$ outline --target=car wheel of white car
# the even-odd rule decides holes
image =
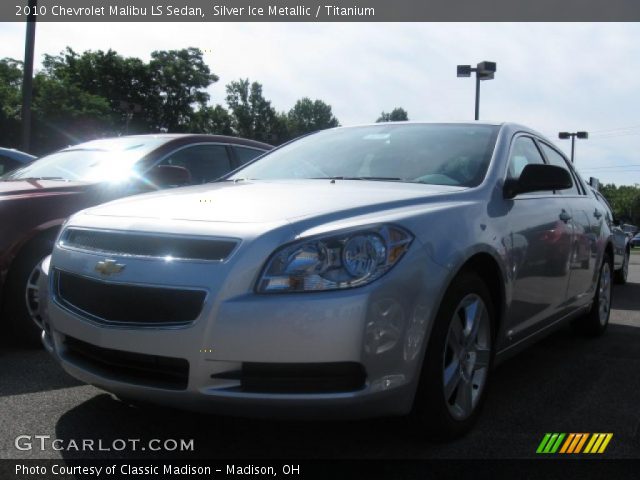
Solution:
[[[612,262],[609,255],[605,253],[601,267],[597,285],[592,305],[588,313],[584,316],[575,320],[573,324],[578,331],[589,336],[598,336],[604,333],[608,325],[610,316],[612,297],[612,293],[613,273]]]
[[[451,439],[462,435],[470,429],[478,416],[485,396],[493,358],[493,346],[495,318],[495,310],[487,286],[476,273],[464,272],[453,281],[442,302],[431,335],[425,357],[413,413],[420,425],[433,438],[442,440]]]
[[[630,258],[630,251],[626,249],[622,267],[615,272],[614,279],[616,284],[620,284],[622,285],[627,283],[628,274]]]

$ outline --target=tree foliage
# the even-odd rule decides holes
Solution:
[[[400,107],[395,108],[389,113],[383,111],[380,116],[376,121],[376,123],[384,122],[405,121],[409,120],[407,111]]]
[[[340,124],[332,112],[331,106],[322,101],[302,97],[289,112],[277,112],[263,93],[263,87],[259,82],[242,79],[230,82],[226,87],[226,106],[212,102],[207,89],[219,79],[204,61],[202,52],[196,48],[152,52],[149,62],[133,57],[125,57],[112,50],[78,52],[68,48],[56,55],[44,55],[42,66],[34,77],[32,115],[32,144],[34,153],[42,154],[72,144],[95,138],[135,133],[184,132],[232,135],[278,144],[297,136]],[[0,145],[19,147],[22,69],[21,62],[6,58],[0,60]]]
[[[322,101],[317,99],[313,102],[309,97],[304,97],[296,102],[294,106],[288,113],[287,117],[289,132],[291,137],[295,137],[324,129],[336,127],[340,124],[333,114],[331,106]]]
[[[8,145],[15,145],[19,141],[21,98],[22,63],[16,60],[9,58],[4,58],[0,60],[0,134]]]
[[[226,99],[232,118],[232,127],[239,136],[266,142],[275,142],[277,114],[270,101],[265,99],[262,92],[262,85],[257,82],[250,83],[249,79],[241,79],[230,83],[226,87],[227,95]]]
[[[607,184],[600,187],[600,193],[607,199],[613,210],[614,215],[623,222],[640,226],[640,185],[637,184],[633,186],[625,185],[617,186],[614,184]]]

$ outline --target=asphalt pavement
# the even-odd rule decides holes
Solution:
[[[545,432],[612,432],[613,437],[605,453],[607,458],[640,458],[640,255],[634,254],[628,284],[615,287],[611,325],[603,338],[589,339],[577,336],[568,328],[564,328],[499,366],[494,370],[484,411],[474,430],[464,438],[447,444],[433,444],[407,434],[406,420],[396,418],[345,422],[289,422],[217,417],[163,409],[150,409],[127,406],[99,389],[79,383],[61,370],[44,351],[25,351],[6,346],[0,348],[0,458],[147,458],[164,456],[194,458],[306,458],[535,458],[535,451]],[[113,446],[116,439],[140,439],[140,445],[147,445],[150,439],[193,439],[194,451],[161,453],[146,450],[100,451],[59,451],[50,449],[17,450],[14,439],[21,435],[44,435],[64,442],[94,440],[94,445]]]

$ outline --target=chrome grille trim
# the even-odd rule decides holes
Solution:
[[[221,237],[211,237],[199,235],[192,236],[150,232],[110,230],[105,230],[71,227],[64,230],[58,241],[58,248],[102,255],[180,261],[203,262],[222,262],[229,258],[238,247],[240,240],[235,238]]]

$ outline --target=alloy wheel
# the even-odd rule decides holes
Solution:
[[[449,327],[444,352],[443,371],[444,393],[447,406],[452,416],[458,420],[463,420],[471,416],[477,406],[487,380],[491,354],[490,318],[485,304],[480,296],[476,294],[470,294],[465,296],[456,308]]]
[[[40,296],[38,281],[41,273],[40,270],[40,265],[38,262],[29,275],[25,290],[25,298],[28,315],[38,327],[43,328],[42,320],[39,314]]]
[[[601,270],[598,296],[599,300],[598,304],[599,308],[599,317],[600,325],[604,326],[608,321],[610,309],[612,284],[611,279],[611,269],[608,262],[604,262]]]

